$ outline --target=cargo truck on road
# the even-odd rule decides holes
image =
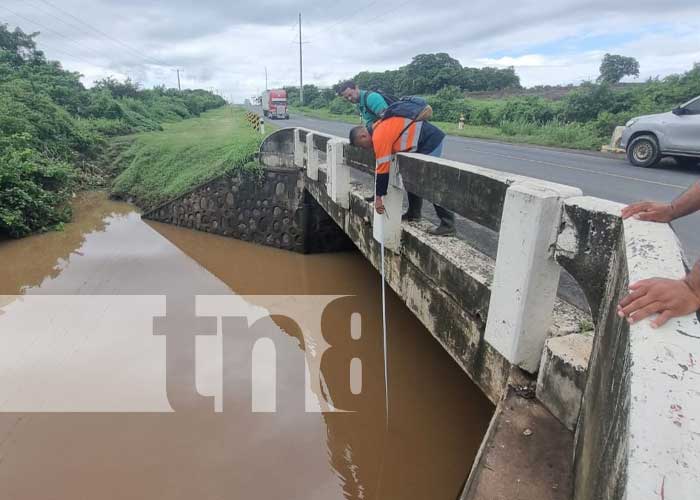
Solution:
[[[287,95],[286,90],[265,90],[261,98],[264,116],[273,119],[288,119],[289,117],[287,106]]]

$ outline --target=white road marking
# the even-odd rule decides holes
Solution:
[[[490,155],[498,156],[509,159],[534,163],[549,166],[595,174],[650,184],[673,188],[681,190],[685,190],[688,186],[684,186],[656,181],[647,180],[629,176],[576,167],[540,160],[524,158],[506,154],[480,150],[462,146],[462,149],[473,152]]]

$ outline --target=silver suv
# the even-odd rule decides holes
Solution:
[[[669,112],[632,118],[626,125],[622,135],[620,146],[626,150],[628,160],[633,165],[643,167],[653,167],[663,156],[672,156],[681,165],[696,165],[700,159],[700,95],[686,103]]]

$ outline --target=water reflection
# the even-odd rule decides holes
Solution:
[[[152,227],[240,294],[349,295],[327,307],[323,320],[323,335],[335,349],[324,356],[321,372],[332,401],[336,407],[355,410],[354,414],[324,413],[323,417],[328,429],[327,442],[331,464],[341,479],[346,498],[373,498],[380,485],[382,499],[417,498],[455,498],[479,445],[492,411],[492,407],[394,293],[389,293],[388,302],[390,404],[391,414],[388,434],[385,425],[379,276],[358,253],[300,256],[153,222]],[[349,363],[352,356],[362,359],[364,380],[362,394],[354,396],[349,389]],[[351,336],[351,315],[358,311],[362,319],[362,339],[354,341]],[[281,329],[298,340],[302,337],[296,325],[276,319]],[[384,459],[381,481],[378,474]],[[294,392],[301,395],[301,387]]]
[[[3,264],[0,268],[0,295],[16,295],[25,293],[29,290],[55,278],[67,267],[73,254],[81,256],[80,249],[91,236],[104,231],[114,221],[132,214],[137,217],[133,206],[108,200],[104,192],[83,193],[74,201],[74,216],[72,222],[65,224],[64,230],[30,236],[19,240],[9,239],[0,241],[0,254]]]
[[[324,390],[335,405],[355,413],[305,413],[304,408],[304,352],[309,347],[294,318],[274,316],[261,320],[265,335],[274,341],[277,357],[277,414],[250,413],[250,347],[246,339],[234,338],[223,356],[224,413],[191,407],[174,414],[0,414],[0,484],[8,498],[217,498],[358,499],[455,498],[478,447],[493,408],[393,293],[388,297],[391,418],[386,432],[378,275],[358,253],[304,256],[165,225],[143,223],[131,207],[94,195],[78,202],[75,221],[63,231],[0,244],[0,294],[94,294],[243,295],[255,302],[255,295],[347,295],[327,308],[323,318],[323,336],[334,347],[324,356],[321,368]],[[349,386],[349,367],[352,357],[362,360],[363,384],[361,395],[353,394]],[[361,313],[361,337],[354,341],[350,333],[352,313]]]

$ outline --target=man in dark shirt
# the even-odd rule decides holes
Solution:
[[[353,145],[367,149],[373,149],[376,157],[376,175],[375,208],[378,213],[383,213],[384,209],[382,197],[386,194],[388,187],[390,165],[395,154],[399,152],[415,152],[440,157],[442,153],[443,142],[445,135],[441,130],[426,121],[420,121],[416,122],[402,117],[392,117],[378,121],[374,125],[372,134],[363,126],[354,127],[350,133],[350,141]],[[454,214],[435,203],[434,207],[441,222],[438,227],[429,232],[434,235],[446,236],[455,234],[454,219]],[[421,218],[422,198],[408,191],[409,209],[403,216],[402,220],[417,220]]]

